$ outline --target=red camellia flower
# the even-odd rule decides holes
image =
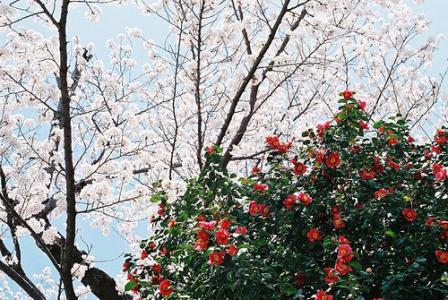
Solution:
[[[360,174],[361,178],[365,180],[369,180],[375,178],[375,172],[372,170],[370,170],[362,169]]]
[[[238,250],[237,246],[233,245],[230,245],[226,250],[227,254],[229,254],[231,256],[235,256],[237,254]]]
[[[436,179],[436,180],[441,181],[445,180],[445,179],[447,176],[447,171],[443,169],[443,170],[436,172],[434,175]]]
[[[138,282],[138,279],[134,277],[135,275],[135,269],[132,273],[128,273],[127,275],[127,279],[130,281],[134,282]]]
[[[448,138],[446,137],[435,137],[434,140],[437,144],[441,145],[447,142],[448,140]]]
[[[427,149],[426,148],[423,152],[423,154],[427,160],[431,159],[433,156],[433,154]]]
[[[416,210],[409,208],[403,210],[402,214],[405,218],[407,221],[412,222],[416,219],[417,215],[417,214]]]
[[[439,226],[444,230],[448,230],[448,221],[444,220],[440,220],[439,222]]]
[[[293,170],[294,174],[299,175],[297,176],[302,176],[307,170],[307,166],[301,162],[299,162],[295,164]]]
[[[358,124],[360,127],[361,128],[365,130],[367,130],[369,128],[368,123],[365,122],[361,120],[358,122]]]
[[[393,161],[394,160],[388,159],[387,158],[387,162],[386,162],[388,166],[395,170],[399,170],[400,168],[400,164]]]
[[[204,252],[207,248],[209,242],[208,240],[198,239],[195,243],[193,249],[196,251]]]
[[[297,272],[295,275],[295,284],[297,288],[300,288],[304,286],[305,282],[305,277],[303,272]]]
[[[265,191],[270,187],[266,184],[256,183],[253,188],[258,191]]]
[[[337,205],[335,205],[331,207],[330,210],[330,214],[334,216],[334,215],[339,214],[342,210],[341,206]]]
[[[340,158],[338,153],[336,152],[332,152],[327,156],[326,160],[326,164],[328,168],[336,168],[339,166],[340,162]]]
[[[161,271],[161,265],[157,263],[154,263],[151,267],[151,268],[154,273],[160,273]]]
[[[268,217],[270,212],[270,206],[269,206],[265,204],[258,204],[260,213],[263,217]]]
[[[421,180],[422,178],[422,173],[418,171],[416,171],[415,173],[414,171],[413,178],[416,180]]]
[[[223,264],[224,260],[225,253],[221,251],[217,251],[219,252],[214,252],[210,253],[208,257],[209,259],[208,263],[211,265],[219,265]]]
[[[448,239],[448,231],[443,231],[439,234],[439,238],[442,240],[444,240]]]
[[[325,293],[323,290],[318,290],[318,291],[315,296],[315,300],[333,300],[333,296]]]
[[[130,265],[130,263],[128,262],[124,262],[122,266],[122,271],[125,272],[129,269]]]
[[[246,227],[242,226],[238,226],[235,231],[235,233],[245,236],[243,235],[246,235],[248,231]]]
[[[353,206],[358,209],[362,209],[364,207],[364,203],[360,202],[358,202]]]
[[[352,249],[350,245],[348,244],[340,244],[337,249],[338,253],[338,257],[341,258],[345,257],[346,256],[352,255]]]
[[[294,204],[296,204],[297,196],[293,194],[292,194],[288,196],[283,200],[283,204],[288,210],[291,209]]]
[[[443,170],[443,166],[441,164],[435,163],[431,166],[431,167],[433,171],[433,173],[439,172]]]
[[[365,109],[367,104],[366,103],[365,101],[358,101],[359,108],[360,110],[364,110]]]
[[[204,230],[199,230],[197,233],[197,235],[198,239],[207,240],[209,239],[209,234]]]
[[[446,134],[445,130],[441,129],[437,129],[437,134],[434,138],[434,140],[437,144],[441,144],[440,145],[445,143],[448,142],[448,138],[444,135]]]
[[[374,193],[374,197],[377,201],[378,200],[385,197],[386,195],[387,197],[388,192],[389,191],[384,188],[381,188],[381,189],[375,192]]]
[[[349,100],[347,99],[351,99],[354,94],[354,92],[346,90],[347,91],[343,91],[343,92],[339,94],[345,98],[343,99]]]
[[[258,166],[254,166],[252,169],[252,173],[255,174],[262,172],[261,171],[261,170]]]
[[[324,150],[319,150],[316,154],[316,161],[318,164],[322,164],[323,163],[325,158],[325,154]]]
[[[298,195],[298,199],[300,200],[302,204],[306,206],[310,204],[312,202],[312,198],[310,197],[311,196],[305,193],[301,192]]]
[[[258,203],[257,205],[256,201],[252,200],[249,204],[249,214],[253,216],[254,216],[260,213],[260,209]]]
[[[355,256],[351,255],[347,255],[347,256],[337,258],[340,260],[345,263],[349,263],[353,258]]]
[[[435,221],[435,217],[434,216],[430,216],[425,222],[426,227],[427,226],[431,226],[433,225]]]
[[[292,143],[290,142],[284,143],[280,143],[279,139],[278,137],[270,136],[268,137],[266,137],[266,144],[272,148],[272,149],[277,151],[281,153],[285,153],[288,152],[292,145]]]
[[[216,225],[216,221],[208,221],[210,222],[201,221],[201,223],[200,221],[198,225],[201,229],[202,228],[206,230],[212,230],[214,229]]]
[[[353,258],[353,252],[351,246],[347,243],[343,243],[345,244],[340,244],[337,249],[338,253],[338,259],[340,262],[340,264],[345,264],[350,262]],[[339,240],[340,241],[349,242],[342,235],[342,239],[340,235]],[[343,268],[343,266],[340,267]]]
[[[435,255],[438,261],[442,264],[448,264],[448,252],[445,252],[438,250],[436,252],[435,250]]]
[[[395,145],[399,144],[399,142],[397,138],[395,137],[391,137],[387,139],[388,144],[391,145]]]
[[[171,286],[171,282],[169,280],[165,279],[161,281],[159,288],[161,294],[166,297],[167,296],[171,295],[173,291],[173,288]]]
[[[135,294],[139,294],[138,293],[140,289],[141,285],[137,284],[139,285],[137,285],[132,288],[132,292]]]
[[[155,275],[151,277],[151,283],[155,285],[160,285],[160,284],[164,278],[162,275],[158,274],[159,275]]]
[[[209,146],[208,148],[207,146],[207,153],[209,154],[213,154],[214,150],[213,146]]]
[[[431,149],[434,153],[439,154],[441,153],[441,149],[439,147],[435,146],[431,146]]]
[[[271,148],[274,148],[275,146],[280,144],[279,138],[275,136],[269,136],[265,138],[265,141],[267,145],[271,146]]]
[[[142,259],[142,260],[148,257],[148,254],[146,250],[142,250],[141,252],[140,259]]]
[[[230,236],[229,232],[223,229],[217,231],[215,236],[217,244],[227,244]]]
[[[339,258],[336,262],[335,268],[340,275],[346,275],[352,271],[352,268],[346,264],[344,260],[340,259]]]
[[[384,172],[384,167],[381,163],[381,158],[377,156],[375,156],[374,159],[374,164],[372,170],[372,171],[376,173],[380,173]]]
[[[357,154],[361,152],[362,150],[362,148],[360,146],[356,145],[351,147],[350,148],[350,152],[354,154]]]
[[[325,271],[326,275],[324,278],[324,281],[329,284],[331,284],[337,282],[339,279],[338,273],[336,269],[334,268],[324,268],[324,273]]]
[[[341,218],[339,214],[335,214],[334,216],[333,223],[335,229],[341,229],[345,227],[345,223],[343,219]]]
[[[228,219],[224,219],[222,220],[220,225],[221,229],[227,230],[230,226],[231,225],[231,221]]]
[[[307,236],[310,242],[314,242],[321,239],[322,237],[318,229],[314,227],[308,231]]]
[[[338,242],[341,244],[350,244],[350,241],[343,235],[339,235],[338,238]]]
[[[322,124],[318,124],[317,127],[317,132],[319,137],[323,137],[324,134],[326,130],[330,128],[330,121],[326,121],[326,122]]]

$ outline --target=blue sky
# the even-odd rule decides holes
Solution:
[[[70,36],[78,36],[84,44],[88,42],[94,42],[96,46],[95,53],[98,57],[107,60],[106,40],[113,38],[120,32],[126,32],[126,27],[138,27],[143,30],[144,36],[160,43],[164,41],[167,31],[167,25],[153,17],[143,17],[140,11],[134,7],[103,7],[103,15],[98,23],[92,23],[86,20],[83,9],[75,9],[69,20]],[[108,237],[104,237],[99,230],[91,229],[89,225],[89,220],[83,220],[79,218],[80,229],[78,237],[81,248],[86,249],[85,245],[80,241],[85,240],[89,246],[93,246],[90,253],[100,261],[95,264],[112,275],[119,273],[122,260],[119,256],[127,250],[127,243],[113,230]],[[425,36],[435,35],[441,32],[447,36],[440,44],[440,48],[435,57],[432,71],[430,75],[434,76],[444,71],[448,65],[448,20],[445,15],[448,10],[448,0],[426,0],[423,5],[412,5],[415,13],[424,13],[432,23],[429,31]],[[50,263],[39,253],[27,250],[24,257],[24,265],[29,273],[38,273]],[[25,248],[36,249],[29,239],[25,244]],[[141,234],[145,236],[146,224],[140,227]],[[137,53],[138,57],[145,58],[144,54]],[[61,225],[64,220],[60,219]],[[447,84],[444,89],[447,90]]]

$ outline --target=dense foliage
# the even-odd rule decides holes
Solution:
[[[405,119],[400,116],[371,123],[365,111],[365,102],[354,100],[352,91],[341,92],[340,107],[334,119],[302,133],[294,146],[275,137],[265,138],[269,150],[265,164],[256,165],[248,177],[239,178],[220,167],[221,149],[214,147],[207,148],[207,165],[199,177],[190,181],[186,193],[173,203],[168,203],[163,189],[152,196],[152,201],[161,203],[158,216],[153,219],[155,235],[141,243],[142,252],[137,256],[128,255],[122,269],[128,273],[127,290],[132,290],[143,299],[155,299],[165,297],[172,299],[310,299],[313,295],[317,299],[445,299],[448,295],[448,195],[447,191],[448,131],[444,128],[438,130],[431,144],[417,144],[410,135]]]

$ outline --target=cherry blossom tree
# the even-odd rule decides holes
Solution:
[[[420,35],[429,25],[423,16],[413,14],[404,1],[336,0],[323,1],[315,0],[176,0],[168,1],[60,0],[7,0],[0,3],[0,145],[0,244],[2,276],[18,284],[26,295],[34,299],[59,298],[75,299],[89,290],[100,299],[127,299],[113,276],[96,267],[93,259],[77,238],[78,219],[85,216],[106,235],[112,227],[128,238],[132,247],[140,239],[135,233],[135,227],[157,209],[148,199],[154,190],[161,186],[168,191],[172,201],[185,190],[184,180],[196,174],[204,167],[203,154],[209,144],[225,148],[223,166],[244,174],[266,153],[260,137],[279,132],[293,140],[295,133],[321,119],[332,118],[338,104],[331,100],[338,91],[348,89],[363,91],[357,96],[367,101],[369,119],[377,120],[398,112],[412,122],[411,127],[424,138],[427,127],[447,121],[447,104],[441,94],[444,73],[438,78],[426,77],[439,37],[421,42]],[[150,41],[152,28],[132,28],[107,43],[110,57],[98,57],[93,43],[68,34],[71,12],[76,6],[86,10],[86,15],[92,22],[100,17],[102,8],[109,5],[135,5],[144,13],[156,16],[169,27],[169,33],[163,45]],[[43,252],[58,275],[48,275],[49,270],[35,276],[26,273],[22,264],[23,250]],[[22,249],[22,239],[29,236],[35,241],[36,250]],[[136,60],[135,48],[143,48],[148,55],[145,60]],[[65,227],[56,225],[55,219],[65,218]],[[36,22],[41,30],[35,29],[29,22]],[[77,288],[79,282],[86,288]]]

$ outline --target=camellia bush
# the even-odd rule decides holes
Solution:
[[[240,178],[221,167],[221,148],[208,147],[206,167],[199,177],[189,181],[187,192],[173,203],[168,203],[165,191],[158,189],[151,200],[160,204],[158,215],[152,219],[155,234],[141,243],[141,254],[127,256],[122,270],[129,274],[125,289],[143,299],[309,299],[313,297],[318,300],[347,299],[448,299],[448,181],[447,176],[448,154],[448,131],[445,127],[437,130],[432,143],[417,144],[410,135],[406,120],[399,116],[372,123],[365,111],[365,102],[354,100],[354,92],[346,91],[340,94],[340,109],[332,120],[302,133],[293,144],[274,136],[266,138],[268,150],[265,160],[253,168],[251,175]]]

